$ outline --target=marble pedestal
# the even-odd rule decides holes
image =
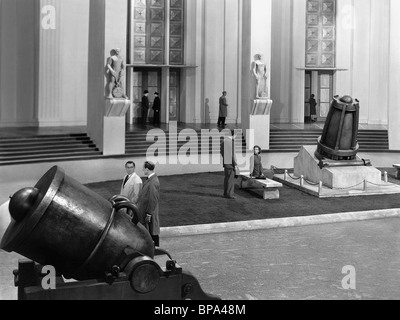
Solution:
[[[363,186],[364,180],[371,184],[381,184],[381,172],[377,169],[371,166],[356,166],[334,167],[325,167],[321,170],[318,165],[319,161],[314,154],[316,150],[316,146],[303,146],[298,155],[294,160],[294,174],[297,178],[303,175],[304,179],[313,183],[318,183],[322,181],[324,186],[333,189],[343,189],[352,188],[356,186]]]
[[[252,105],[252,113],[249,117],[249,128],[252,133],[247,138],[247,146],[250,151],[256,145],[260,146],[264,150],[269,150],[270,144],[269,142],[270,138],[270,112],[272,105],[273,101],[269,99],[257,99],[251,101]]]
[[[123,98],[119,99],[113,98],[115,99],[106,99],[104,115],[103,138],[103,155],[118,155],[125,154],[125,136],[126,132],[125,125],[125,116],[128,109],[130,105],[130,100],[124,99]]]

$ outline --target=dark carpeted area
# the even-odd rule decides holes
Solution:
[[[280,199],[274,200],[263,200],[261,189],[240,190],[237,185],[235,192],[237,199],[229,200],[222,197],[223,191],[223,172],[219,173],[202,173],[159,177],[161,187],[160,216],[161,226],[165,227],[252,220],[315,215],[346,212],[400,208],[400,194],[388,195],[366,196],[331,198],[320,199],[287,186],[280,187]],[[108,200],[114,195],[119,193],[121,180],[89,184],[85,185]],[[399,180],[394,179],[394,168],[385,168],[380,171],[387,171],[389,175],[389,182],[400,184]]]

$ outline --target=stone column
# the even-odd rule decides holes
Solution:
[[[90,0],[89,44],[88,116],[87,127],[88,133],[98,148],[106,155],[125,154],[125,115],[129,106],[130,101],[126,99],[106,99],[108,93],[106,71],[107,60],[110,56],[110,51],[117,48],[121,48],[121,54],[124,58],[126,63],[127,29],[128,3],[126,0]],[[125,72],[125,82],[128,75]]]
[[[87,72],[88,56],[88,32],[89,0],[72,0],[67,2],[62,0],[39,0],[39,22],[38,29],[37,94],[37,115],[39,126],[63,126],[86,125],[87,86],[88,70]]]
[[[269,148],[269,111],[268,114],[268,126],[266,123],[266,116],[262,114],[263,120],[258,119],[259,116],[253,118],[252,114],[255,104],[260,103],[266,106],[271,102],[267,101],[255,101],[256,85],[255,78],[252,71],[252,63],[256,54],[261,54],[264,62],[267,66],[269,74],[267,86],[270,92],[271,58],[271,28],[272,6],[271,0],[251,0],[253,1],[242,0],[242,53],[241,88],[242,92],[241,99],[241,119],[243,132],[246,136],[247,145],[250,150],[253,146],[253,142],[264,146],[264,150]],[[245,133],[249,129],[257,129],[249,132],[250,134]]]
[[[398,57],[400,57],[400,34],[398,31],[400,27],[400,22],[399,18],[400,12],[400,1],[396,0],[390,0],[390,32],[389,63],[389,104],[388,116],[389,126],[389,150],[400,150],[400,110],[399,106],[400,96],[399,86],[400,80],[400,61]]]
[[[264,150],[269,150],[270,144],[269,142],[270,138],[270,113],[273,101],[269,99],[259,99],[257,100],[253,100],[253,109],[250,118],[249,128],[254,131],[254,135],[250,135],[247,140],[248,150],[252,149],[256,145],[260,146]]]

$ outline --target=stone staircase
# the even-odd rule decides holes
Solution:
[[[188,142],[191,141],[190,147],[195,148],[197,147],[198,153],[202,150],[208,150],[211,155],[212,151],[219,153],[220,148],[220,144],[222,140],[218,139],[218,134],[210,132],[210,138],[206,141],[202,141],[201,136],[201,130],[192,130],[186,135],[186,141],[177,141],[177,138],[171,137],[167,131],[165,135],[158,137],[144,131],[127,132],[126,137],[126,155],[134,157],[141,157],[145,156],[150,147],[153,146],[153,149],[158,149],[158,152],[154,155],[158,156],[167,155],[175,149],[179,152],[184,144],[188,149],[189,145]],[[242,151],[245,152],[246,148],[245,138],[242,138]],[[155,146],[156,142],[158,146]],[[196,142],[197,137],[197,144]]]
[[[79,160],[97,158],[102,155],[87,135],[83,133],[77,134],[62,134],[44,135],[17,137],[0,138],[0,165],[24,164],[41,162],[73,160]]]
[[[303,145],[317,145],[317,138],[322,135],[322,130],[271,130],[270,137],[270,150],[267,152],[298,152]],[[388,132],[383,130],[360,130],[358,134],[358,142],[360,146],[360,152],[389,152]]]
[[[18,164],[75,160],[99,159],[104,157],[86,133],[61,134],[6,137],[0,138],[0,166]],[[216,138],[217,133],[210,133],[210,137],[215,138],[202,143],[200,130],[189,130],[185,141],[179,141],[175,138],[170,139],[169,132],[164,136],[157,137],[150,134],[145,130],[138,130],[126,133],[126,154],[115,157],[144,157],[151,146],[155,146],[156,141],[159,147],[155,155],[159,156],[166,155],[175,149],[179,152],[184,145],[188,148],[188,141],[196,142],[190,146],[201,152],[202,148],[210,152],[219,152],[220,139]],[[317,138],[321,135],[322,130],[271,130],[270,141],[270,149],[263,152],[298,152],[303,145],[316,145]],[[381,130],[360,130],[358,138],[361,152],[390,152],[388,145],[388,132]],[[246,144],[243,138],[242,143],[242,152],[246,153]]]

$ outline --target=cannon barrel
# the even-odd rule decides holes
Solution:
[[[321,160],[325,158],[338,161],[345,160],[355,160],[359,149],[359,145],[357,141],[359,116],[359,101],[349,96],[335,96],[331,104],[330,109],[325,124],[322,135],[318,140],[317,145],[316,157]]]
[[[14,251],[32,260],[32,264],[20,262],[19,269],[14,271],[16,287],[18,285],[20,299],[187,299],[219,299],[202,291],[195,277],[183,271],[167,252],[171,259],[167,261],[166,268],[161,268],[154,259],[155,253],[166,253],[166,251],[154,247],[154,243],[148,231],[139,221],[138,208],[126,198],[118,195],[113,197],[108,201],[67,175],[61,168],[54,166],[43,176],[33,188],[25,188],[15,193],[10,199],[9,210],[12,219],[0,243],[0,248],[10,252]],[[71,278],[79,283],[69,287],[65,284],[56,290],[43,290],[40,286],[43,275],[37,266],[54,266],[59,278]],[[94,287],[92,281],[98,281]]]
[[[151,237],[145,227],[140,224],[132,224],[128,215],[119,213],[117,209],[113,208],[113,204],[65,174],[61,168],[55,166],[48,171],[33,188],[25,188],[15,193],[11,198],[9,206],[12,221],[1,242],[1,248],[9,252],[16,252],[43,265],[53,265],[64,277],[80,280],[103,277],[105,272],[108,272],[123,259],[127,246],[139,254],[154,258],[154,247]],[[120,202],[115,202],[114,207],[121,206]]]

